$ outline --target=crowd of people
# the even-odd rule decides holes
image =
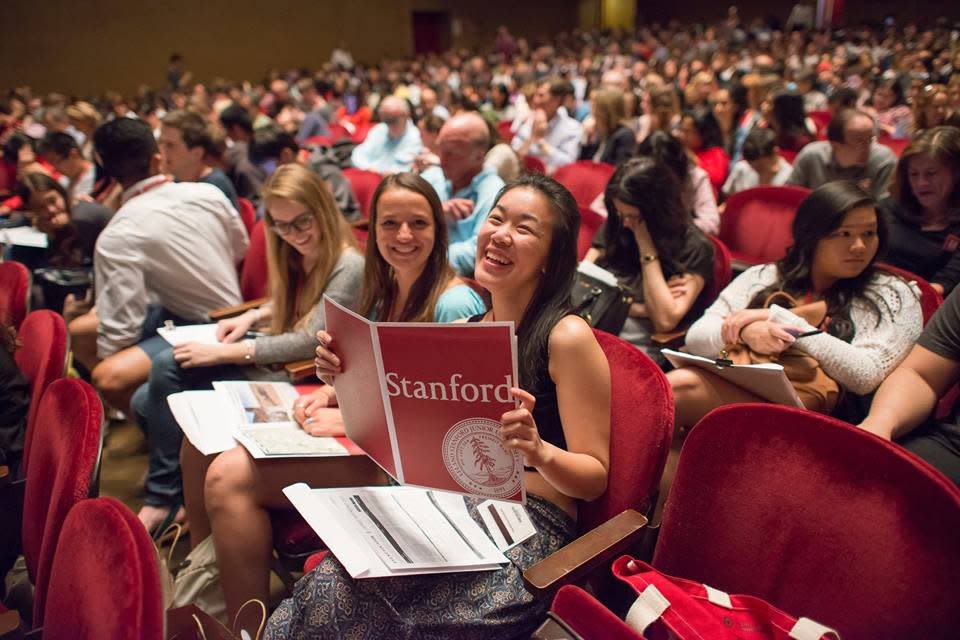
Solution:
[[[212,538],[229,615],[251,597],[268,601],[272,538],[268,509],[290,509],[281,489],[296,481],[320,487],[382,484],[388,479],[373,465],[347,467],[341,459],[258,461],[241,448],[206,457],[184,439],[166,397],[226,379],[284,380],[282,364],[313,358],[324,385],[295,405],[296,418],[311,435],[343,435],[335,378],[342,370],[334,337],[324,329],[323,294],[373,320],[401,322],[514,321],[518,339],[520,408],[502,415],[504,445],[523,454],[534,537],[506,553],[512,562],[500,571],[357,582],[329,555],[271,616],[267,638],[373,637],[402,628],[414,637],[511,637],[535,627],[548,605],[523,590],[520,572],[573,539],[578,505],[605,493],[609,461],[610,369],[587,321],[572,312],[570,294],[577,276],[581,204],[549,174],[581,160],[610,165],[611,178],[588,208],[604,219],[583,259],[609,271],[633,299],[618,335],[661,364],[674,391],[678,440],[715,406],[764,399],[704,369],[670,368],[654,336],[686,327],[685,348],[693,354],[781,362],[806,409],[842,417],[907,448],[960,484],[960,429],[957,412],[930,417],[960,375],[960,118],[960,27],[940,21],[930,28],[897,23],[829,30],[742,21],[734,7],[717,25],[647,25],[630,34],[576,31],[535,43],[501,28],[489,48],[359,64],[341,49],[318,70],[270,71],[261,82],[193,81],[180,56],[172,56],[164,87],[80,99],[18,87],[0,97],[0,222],[31,225],[48,236],[48,248],[10,246],[4,255],[41,272],[70,271],[90,286],[85,298],[38,277],[32,301],[65,315],[77,368],[97,389],[114,416],[128,414],[145,432],[150,455],[141,520],[150,532],[187,520],[192,547]],[[809,188],[793,222],[791,245],[780,261],[750,267],[719,292],[715,277],[716,236],[729,196],[762,185]],[[166,323],[207,323],[211,311],[243,302],[237,273],[252,238],[239,213],[247,204],[265,224],[269,301],[218,323],[218,344],[169,345],[156,331]],[[16,346],[4,325],[0,347],[0,384],[10,401],[0,415],[0,463],[18,471],[28,398],[10,353]],[[885,269],[883,261],[929,282],[946,301],[925,329],[917,285]],[[368,204],[343,173],[349,167],[383,175]]]

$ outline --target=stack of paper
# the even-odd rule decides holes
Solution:
[[[45,249],[48,248],[48,236],[44,233],[32,227],[26,226],[0,229],[0,244],[21,246]]]
[[[661,352],[674,367],[690,366],[704,369],[762,398],[775,403],[802,408],[803,405],[795,389],[787,377],[781,365],[773,363],[750,365],[731,365],[712,359],[663,348]]]
[[[462,495],[411,487],[377,487],[334,489],[312,489],[302,483],[285,488],[284,493],[353,578],[362,578],[467,571],[496,570],[509,561],[501,551],[535,534],[533,525],[522,505],[489,501],[496,509],[483,509],[488,503],[481,504],[481,513],[491,513],[499,520],[497,541],[511,538],[512,543],[500,548],[471,516]]]
[[[346,438],[310,436],[294,421],[292,405],[299,395],[293,386],[287,383],[239,381],[219,381],[214,383],[214,391],[188,391],[168,396],[168,405],[185,435],[194,447],[204,455],[210,455],[231,449],[239,444],[243,445],[254,458],[279,457],[305,457],[359,455],[363,452]]]

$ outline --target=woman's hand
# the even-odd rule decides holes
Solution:
[[[174,347],[173,351],[176,362],[183,368],[190,368],[206,366],[211,366],[223,363],[227,361],[226,355],[224,351],[223,345],[211,345],[195,342],[191,342]]]
[[[753,351],[760,354],[771,355],[779,354],[788,348],[795,341],[795,337],[782,326],[769,321],[764,320],[751,323],[745,327],[742,334],[743,340]]]
[[[633,232],[635,239],[637,243],[640,255],[657,254],[656,246],[653,241],[642,217],[629,215],[623,216],[623,226]]]
[[[258,315],[256,310],[251,310],[234,317],[225,319],[218,322],[216,332],[216,336],[219,341],[225,343],[232,343],[244,337],[245,335],[255,323]]]
[[[538,467],[546,464],[549,451],[547,444],[540,437],[532,413],[536,401],[534,396],[516,387],[511,389],[511,396],[521,401],[521,407],[504,413],[501,418],[501,435],[506,449],[520,452],[524,457],[527,466]]]
[[[303,425],[307,418],[317,409],[326,408],[331,406],[331,397],[325,386],[300,397],[295,401],[293,406],[295,419],[299,424]]]
[[[319,437],[341,437],[345,436],[345,430],[342,412],[337,407],[317,407],[308,412],[302,421],[298,417],[298,421],[306,432],[312,436]]]
[[[316,376],[328,384],[333,384],[333,380],[334,376],[342,372],[342,366],[339,358],[330,348],[333,342],[333,337],[328,333],[324,331],[318,331],[316,335],[319,344],[315,350],[316,358],[315,356]]]
[[[724,318],[721,328],[721,336],[725,344],[732,345],[740,344],[742,331],[749,325],[753,323],[767,320],[770,312],[766,309],[745,309],[733,313]]]

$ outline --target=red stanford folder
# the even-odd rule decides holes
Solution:
[[[500,416],[518,405],[509,395],[509,389],[517,384],[516,341],[512,322],[453,324],[406,323],[373,323],[324,297],[325,323],[344,371],[335,378],[338,402],[343,414],[347,436],[399,483],[522,503],[525,499],[522,455],[504,449],[500,436]]]

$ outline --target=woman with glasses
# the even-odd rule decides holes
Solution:
[[[215,380],[248,379],[262,381],[287,379],[283,370],[275,365],[312,358],[315,333],[325,327],[321,303],[324,293],[346,307],[356,306],[362,283],[364,262],[351,232],[323,181],[307,168],[295,163],[280,166],[262,189],[266,210],[268,267],[271,298],[267,304],[218,323],[216,344],[186,343],[160,354],[152,363],[149,380],[134,395],[131,405],[135,418],[147,435],[150,459],[145,504],[139,515],[149,531],[176,515],[182,501],[179,459],[182,433],[167,404],[167,396],[188,389],[209,389]],[[248,336],[254,328],[267,330],[270,335]]]

